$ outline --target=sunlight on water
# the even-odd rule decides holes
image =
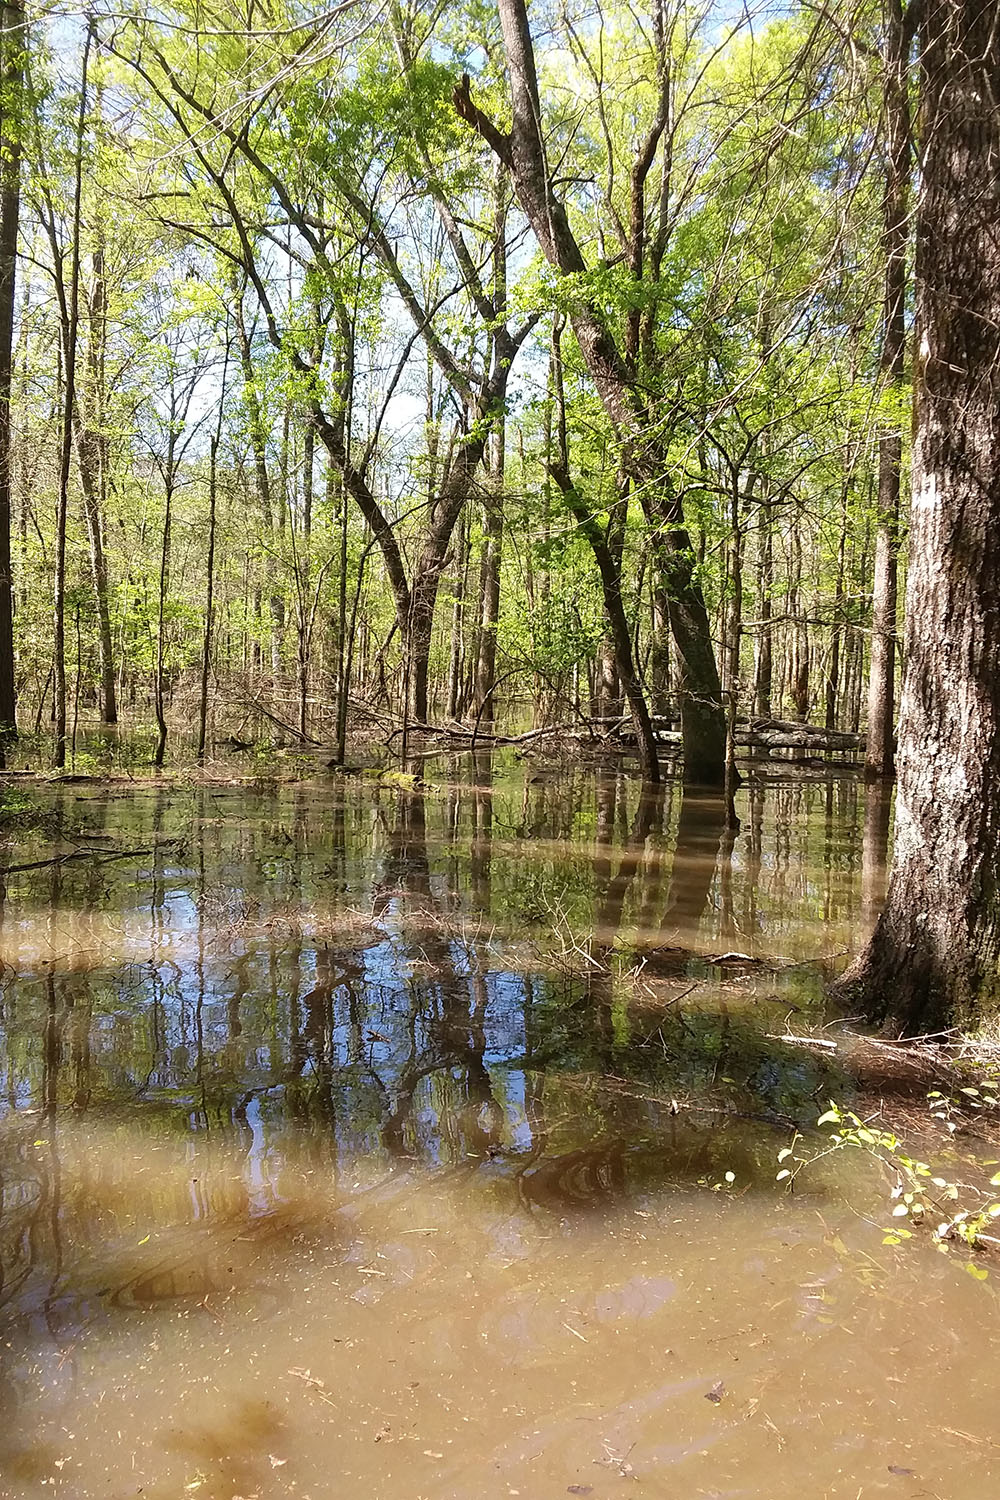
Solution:
[[[819,1166],[792,1197],[775,1181],[777,1151],[846,1083],[834,1058],[776,1042],[788,1015],[823,1022],[819,960],[854,946],[880,900],[885,838],[855,782],[780,785],[741,792],[742,829],[728,842],[716,805],[674,793],[649,806],[616,777],[526,775],[500,762],[422,796],[319,783],[281,791],[61,789],[61,852],[101,847],[103,854],[8,875],[3,909],[0,1032],[0,1494],[12,1497],[396,1497],[613,1496],[825,1497],[987,1494],[1000,1471],[995,1433],[995,1291],[926,1245],[883,1246],[880,1192],[842,1161]],[[7,866],[52,855],[52,833],[9,851]]]

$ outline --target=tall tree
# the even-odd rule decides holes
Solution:
[[[995,0],[924,0],[920,28],[920,190],[917,208],[917,411],[906,606],[906,669],[900,713],[899,770],[893,866],[886,906],[868,947],[844,985],[873,1018],[914,1032],[981,1018],[1000,1009],[1000,439],[1000,239],[1000,28]]]
[[[16,700],[13,628],[13,597],[11,547],[11,396],[16,262],[20,201],[21,128],[23,105],[23,57],[26,44],[26,20],[23,8],[18,3],[4,3],[0,9],[0,762],[2,758],[2,737],[16,730]]]
[[[683,676],[682,711],[685,777],[689,782],[722,785],[725,773],[725,716],[708,615],[694,567],[694,555],[680,500],[670,481],[667,456],[657,435],[655,419],[630,368],[631,352],[637,340],[636,324],[630,320],[623,352],[594,300],[584,291],[573,294],[568,315],[592,379],[627,457],[627,466],[649,523],[651,547],[661,576]],[[557,195],[546,153],[534,49],[524,0],[498,0],[511,94],[512,123],[510,133],[501,132],[472,99],[467,76],[453,96],[457,112],[480,134],[510,171],[518,198],[546,260],[564,277],[585,283],[588,267],[564,206]],[[637,154],[633,170],[633,224],[644,225],[643,197],[645,181],[668,120],[663,102]],[[632,250],[641,263],[641,243]]]
[[[904,380],[906,337],[905,323],[906,269],[911,153],[908,54],[912,40],[912,6],[906,15],[900,0],[886,0],[883,127],[885,146],[885,183],[883,239],[885,270],[881,363],[886,393],[897,399]],[[897,560],[902,444],[898,413],[893,411],[879,435],[878,482],[878,517],[873,588],[873,612],[866,757],[866,774],[871,778],[891,775],[893,766],[897,592]]]

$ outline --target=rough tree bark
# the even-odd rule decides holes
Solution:
[[[1000,1009],[1000,450],[1000,241],[1000,34],[995,0],[924,0],[921,20],[920,191],[917,209],[917,413],[906,608],[906,670],[900,711],[898,784],[893,866],[887,903],[868,947],[842,987],[874,1020],[911,1032],[982,1020]]]

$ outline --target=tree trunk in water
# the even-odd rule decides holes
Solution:
[[[1000,1010],[1000,624],[1000,363],[997,358],[997,329],[1000,325],[1000,118],[995,87],[1000,74],[1000,34],[994,0],[925,0],[921,21],[921,184],[917,215],[917,331],[920,355],[906,609],[906,671],[900,711],[899,768],[893,866],[886,907],[868,947],[842,986],[872,1019],[911,1032],[980,1021]]]
[[[773,541],[771,503],[769,499],[762,501],[760,510],[762,533],[759,544],[758,577],[758,591],[760,620],[755,663],[755,715],[766,719],[772,716],[773,652],[772,602],[773,590]]]
[[[465,605],[468,540],[467,529],[464,519],[460,519],[458,530],[450,644],[447,716],[452,719],[458,718],[462,711],[462,676],[464,652],[463,620]]]
[[[908,45],[901,0],[886,0],[885,114],[886,170],[883,239],[885,270],[881,364],[886,392],[897,393],[905,377],[905,310],[910,160],[911,155],[907,57]],[[882,429],[879,439],[878,512],[873,590],[873,610],[865,776],[870,779],[892,776],[894,757],[893,738],[897,596],[897,560],[902,440],[897,424]]]
[[[23,10],[17,4],[4,4],[0,10],[0,761],[3,765],[3,739],[16,733],[16,698],[13,631],[13,589],[11,555],[11,430],[10,407],[12,374],[16,260],[19,216],[23,58],[26,41]]]
[[[845,574],[846,540],[848,522],[847,505],[847,489],[845,484],[842,495],[840,533],[838,542],[837,565],[830,650],[826,680],[826,700],[825,727],[831,731],[837,728],[837,709],[841,674]]]
[[[214,596],[214,568],[216,539],[217,457],[219,434],[218,430],[211,440],[209,462],[209,518],[206,595],[201,672],[197,758],[199,762],[204,759],[207,735],[208,701],[208,691],[211,660]],[[222,404],[220,400],[220,429]]]
[[[602,529],[594,519],[573,485],[567,469],[560,464],[550,465],[550,472],[562,491],[569,507],[591,547],[600,572],[606,616],[614,645],[617,672],[624,691],[637,737],[643,779],[651,785],[659,784],[660,774],[657,748],[647,705],[634,665],[630,632],[621,594],[621,572]]]
[[[493,460],[484,498],[485,526],[476,693],[481,723],[488,731],[494,722],[496,707],[493,694],[496,670],[497,632],[500,601],[500,571],[503,524],[505,469],[505,424],[501,415],[492,437]]]
[[[802,581],[802,548],[800,526],[800,518],[796,517],[792,532],[793,576],[790,594],[790,607],[794,618],[791,692],[796,716],[804,722],[808,719],[809,705],[809,675],[810,667],[808,626],[803,616],[804,607]]]
[[[297,626],[297,645],[299,688],[298,728],[300,737],[304,740],[308,737],[308,702],[312,629],[311,572],[310,559],[315,449],[315,429],[308,419],[303,430],[302,524],[300,552],[296,558]]]
[[[105,255],[105,233],[103,211],[99,205],[95,227],[88,323],[86,411],[76,413],[77,453],[91,556],[91,570],[98,624],[98,640],[101,676],[101,720],[106,725],[115,725],[118,719],[110,608],[109,576],[104,541],[104,524],[108,463],[108,441],[105,429],[106,411],[106,341],[107,297]],[[102,109],[103,93],[99,83],[94,103],[99,117]]]
[[[660,585],[654,585],[652,601],[652,638],[650,656],[650,687],[653,712],[659,715],[667,715],[670,711],[670,664],[668,604],[664,593]]]
[[[163,766],[168,730],[165,715],[166,676],[165,664],[166,642],[166,605],[169,589],[171,545],[173,484],[173,451],[174,436],[172,431],[168,443],[167,481],[165,492],[158,588],[156,651],[154,674],[154,709],[158,732],[158,738],[154,756],[154,764],[158,769]]]
[[[87,76],[93,29],[88,26],[81,67],[81,89],[77,129],[72,228],[70,279],[68,304],[63,291],[60,305],[64,364],[64,394],[56,526],[56,557],[53,604],[55,707],[55,739],[53,761],[56,769],[65,765],[67,724],[65,648],[66,535],[76,393],[75,385],[78,324],[83,141],[87,106]],[[61,283],[62,266],[60,261],[58,278]]]

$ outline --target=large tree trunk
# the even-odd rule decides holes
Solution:
[[[921,26],[921,187],[917,215],[918,344],[920,355],[906,618],[906,671],[900,712],[899,769],[893,867],[886,907],[868,947],[844,986],[872,1018],[911,1032],[980,1020],[1000,1010],[1000,362],[996,350],[1000,320],[1000,115],[996,94],[1000,70],[1000,37],[995,0],[925,0]]]
[[[905,377],[905,307],[909,185],[911,148],[907,68],[908,35],[900,0],[886,0],[885,116],[886,168],[883,238],[885,277],[881,363],[886,390],[897,393]],[[892,775],[897,595],[897,553],[902,443],[898,423],[892,420],[879,435],[878,512],[873,590],[873,610],[865,775],[870,779]]]

